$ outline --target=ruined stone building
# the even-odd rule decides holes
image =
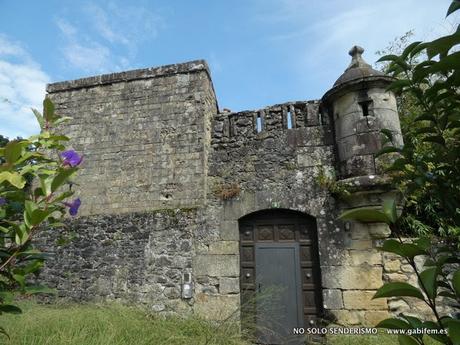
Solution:
[[[381,238],[389,235],[385,225],[343,222],[336,218],[344,209],[378,204],[392,192],[382,173],[382,162],[376,154],[382,146],[380,129],[390,129],[400,144],[402,139],[394,94],[386,90],[392,79],[373,69],[361,58],[362,48],[354,46],[350,65],[321,100],[289,102],[253,111],[232,112],[219,110],[208,66],[203,60],[55,83],[47,86],[48,95],[56,105],[56,113],[74,118],[63,130],[71,138],[70,147],[84,155],[84,163],[75,182],[75,189],[82,200],[81,212],[62,236],[72,237],[64,245],[52,247],[56,257],[47,264],[42,276],[64,296],[79,300],[121,300],[143,305],[156,312],[186,314],[192,313],[212,319],[222,319],[233,313],[243,316],[252,310],[261,326],[268,322],[282,326],[278,331],[315,325],[323,318],[334,318],[345,324],[372,323],[389,315],[389,305],[384,299],[370,300],[373,294],[383,283],[386,274],[381,253],[376,248]],[[260,306],[244,308],[248,300],[274,287],[277,312],[266,311]],[[351,194],[345,198],[320,181],[336,179],[336,186],[345,186]]]

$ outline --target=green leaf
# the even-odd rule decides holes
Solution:
[[[460,69],[460,52],[456,52],[444,57],[440,58],[439,62],[434,63],[433,65],[428,68],[428,72],[434,74],[432,73],[445,72],[449,72],[453,70],[457,70]]]
[[[35,260],[31,262],[28,265],[23,268],[23,272],[25,276],[26,275],[34,272],[38,270],[43,267],[43,260]]]
[[[428,296],[430,299],[434,299],[436,297],[437,293],[437,284],[438,268],[436,267],[430,267],[420,273],[420,281],[421,283],[424,287]]]
[[[51,186],[51,192],[55,191],[65,183],[78,169],[79,168],[73,167],[75,168],[71,168],[63,169],[56,175],[52,181]]]
[[[397,221],[398,215],[397,217],[396,201],[393,199],[385,199],[383,203],[383,211],[391,222],[391,223],[395,223]]]
[[[426,251],[430,248],[431,244],[431,239],[427,237],[421,237],[414,241],[414,244],[418,246],[421,249],[425,251]]]
[[[72,119],[72,117],[62,117],[60,118],[55,121],[54,121],[53,125],[55,126],[59,125],[59,124],[67,121]],[[62,139],[60,140],[64,140],[66,139]]]
[[[441,136],[430,136],[423,139],[424,142],[432,142],[438,144],[442,146],[446,146],[444,145],[446,144],[444,138]]]
[[[416,329],[422,328],[423,327],[423,323],[419,318],[407,315],[401,315],[402,319],[403,318],[410,324],[411,328]]]
[[[415,297],[424,300],[423,294],[415,287],[407,283],[401,282],[394,282],[392,283],[388,283],[379,288],[373,297],[373,299],[377,298],[388,297],[404,297],[402,296]]]
[[[394,81],[387,87],[387,91],[401,91],[406,87],[412,86],[410,80],[404,79],[398,79]]]
[[[8,338],[9,341],[10,339],[10,338],[8,334],[4,328],[2,327],[0,327],[0,334],[2,334]]]
[[[460,43],[460,32],[456,32],[448,36],[444,36],[431,42],[427,46],[427,53],[428,59],[432,59],[435,56],[439,54],[444,54],[448,52],[452,47]]]
[[[5,146],[4,151],[4,153],[5,159],[7,163],[13,164],[18,160],[22,153],[25,144],[24,143],[26,142],[21,141],[13,140],[15,141],[11,141]]]
[[[447,336],[442,334],[429,334],[430,337],[438,341],[443,344],[447,344]],[[440,330],[440,328],[438,324],[432,321],[426,321],[423,323],[423,327],[428,329],[439,330]]]
[[[12,276],[14,280],[18,282],[20,284],[21,288],[24,288],[25,284],[25,276],[22,274],[13,274]]]
[[[49,98],[45,98],[44,102],[43,103],[43,109],[44,109],[43,113],[43,117],[44,117],[46,121],[51,122],[55,119],[55,115],[54,112],[55,108],[53,103]]]
[[[28,239],[28,230],[26,224],[22,223],[21,225],[17,227],[15,237],[15,242],[17,245],[21,245],[25,243]]]
[[[426,113],[423,114],[415,118],[414,121],[429,121],[436,122],[436,118],[433,115]]]
[[[25,205],[25,210],[27,213],[29,217],[31,217],[33,212],[38,208],[38,205],[32,201],[28,200],[25,200],[24,207]]]
[[[426,255],[426,251],[423,250],[414,244],[408,243],[401,243],[397,240],[393,239],[386,240],[381,248],[382,251],[394,253],[404,257],[411,258],[411,259],[418,255]]]
[[[437,131],[435,127],[420,127],[422,128],[419,128],[414,132],[418,134],[433,133],[437,133]]]
[[[20,314],[22,313],[22,310],[18,307],[13,305],[1,304],[0,305],[0,314],[3,313]]]
[[[23,176],[15,172],[3,171],[4,172],[0,172],[0,183],[4,182],[5,181],[9,182],[10,184],[19,189],[21,189],[25,187],[26,181]]]
[[[454,299],[458,298],[456,296],[456,295],[447,291],[442,291],[438,293],[438,296],[448,297]]]
[[[405,59],[406,58],[412,53],[415,49],[416,48],[423,42],[421,41],[416,41],[407,46],[404,50],[401,55],[401,57]]]
[[[396,329],[407,329],[411,326],[405,321],[397,318],[390,318],[383,320],[376,325],[375,327],[379,328]]]
[[[458,10],[460,9],[460,1],[456,0],[454,0],[450,5],[446,14],[446,17]]]
[[[339,219],[357,220],[363,222],[383,222],[389,224],[392,222],[390,220],[384,212],[377,210],[373,208],[365,207],[360,207],[362,208],[357,208],[345,211],[339,216]]]
[[[40,175],[39,178],[40,183],[42,191],[43,191],[45,196],[47,196],[51,194],[51,185],[54,177],[45,175]]]
[[[380,156],[384,154],[392,153],[396,152],[400,153],[401,151],[401,149],[391,146],[387,146],[378,151],[375,156],[376,157]]]
[[[452,285],[455,292],[458,297],[460,297],[460,269],[459,269],[453,274],[452,281]]]
[[[453,320],[449,320],[448,325],[448,332],[449,336],[452,341],[453,345],[460,345],[460,320],[455,320],[451,319]]]
[[[381,133],[387,138],[391,141],[392,141],[394,136],[393,137],[393,132],[391,130],[387,129],[381,129]]]
[[[398,341],[400,345],[419,345],[419,343],[414,337],[406,335],[398,335]]]
[[[389,61],[393,62],[397,60],[397,59],[401,59],[396,55],[391,54],[383,56],[376,61],[377,62],[382,62]]]
[[[41,113],[37,110],[32,108],[32,110],[39,124],[41,129],[44,129],[45,126],[44,119]]]
[[[36,209],[32,214],[30,221],[33,226],[37,225],[44,221],[54,210],[51,209],[45,210]]]

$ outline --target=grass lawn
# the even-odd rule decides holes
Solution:
[[[31,301],[18,303],[24,312],[18,315],[4,314],[0,316],[0,326],[4,327],[10,336],[10,341],[5,337],[0,337],[0,344],[13,345],[148,345],[250,345],[239,338],[237,324],[228,323],[218,326],[197,318],[182,319],[173,317],[163,318],[148,315],[141,310],[114,304],[104,305],[88,304],[84,305],[70,304],[41,305]],[[331,345],[399,345],[396,337],[381,333],[376,336],[329,336],[327,343]],[[434,342],[426,342],[430,345],[439,344]]]

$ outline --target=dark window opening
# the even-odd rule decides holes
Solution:
[[[359,102],[358,103],[360,106],[364,117],[365,115],[366,117],[372,115],[371,112],[372,100],[368,100]]]

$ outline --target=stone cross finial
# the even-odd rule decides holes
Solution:
[[[356,45],[349,50],[349,55],[352,56],[352,60],[348,68],[347,69],[359,67],[370,67],[370,65],[366,63],[362,57],[363,51],[364,53],[364,48]]]

